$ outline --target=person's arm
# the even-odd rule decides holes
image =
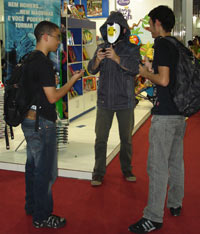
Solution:
[[[95,61],[92,67],[93,70],[96,70],[99,66],[102,60],[106,57],[106,53],[102,51],[104,50],[101,48],[99,49],[98,49]]]
[[[78,79],[83,76],[84,72],[84,70],[79,70],[81,71],[76,71],[69,81],[59,89],[56,89],[56,87],[43,87],[45,94],[50,104],[51,102],[51,104],[55,103],[61,98],[67,94],[67,93]]]
[[[101,62],[105,57],[106,53],[103,50],[103,48],[97,48],[97,49],[92,59],[92,60],[89,61],[88,66],[88,71],[92,74],[97,74],[95,73],[99,72],[99,67]]]
[[[170,77],[169,79],[170,71],[169,67],[165,66],[158,66],[158,74],[155,74],[149,71],[147,67],[140,65],[139,66],[139,72],[141,76],[146,78],[150,80],[152,83],[162,86],[166,87],[169,83]]]
[[[153,73],[153,71],[150,71],[147,66],[142,66],[141,64],[139,67],[139,72],[141,76],[146,78],[150,80],[153,83],[161,86],[166,87],[169,85],[170,79],[170,64],[171,66],[174,62],[172,56],[173,55],[171,52],[174,48],[166,39],[160,38],[154,42],[154,60],[155,62],[158,66],[156,73]],[[145,57],[145,65],[146,65],[146,62],[148,62]],[[174,55],[175,57],[175,52]]]

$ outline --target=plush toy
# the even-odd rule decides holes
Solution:
[[[134,23],[130,29],[131,34],[130,35],[130,39],[129,39],[131,43],[139,45],[141,45],[141,40],[139,36],[139,34],[143,34],[144,33],[140,31],[141,27],[138,27],[141,22],[142,24],[142,28],[146,29],[144,30],[149,30],[149,17],[147,14],[142,20],[141,18],[137,24]]]
[[[153,60],[153,53],[154,51],[152,47],[154,45],[149,42],[146,44],[141,45],[140,50],[140,54],[143,56],[145,56],[151,60]]]

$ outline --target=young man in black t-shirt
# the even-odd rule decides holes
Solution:
[[[56,24],[46,21],[41,21],[36,27],[34,32],[37,42],[36,49],[33,53],[33,58],[28,64],[26,68],[26,85],[28,94],[32,97],[36,96],[34,105],[31,108],[22,124],[22,129],[24,133],[27,144],[27,157],[25,174],[26,186],[26,202],[25,207],[26,213],[33,216],[33,226],[37,228],[42,228],[46,227],[51,228],[58,228],[63,227],[66,223],[66,219],[52,214],[53,209],[52,186],[56,179],[57,175],[57,161],[56,138],[56,127],[55,122],[57,118],[55,103],[67,93],[75,82],[83,75],[84,71],[77,71],[72,77],[69,82],[64,85],[60,89],[56,89],[55,74],[52,63],[47,56],[49,52],[53,52],[56,51],[60,43],[60,30]],[[36,107],[39,107],[39,124],[38,131],[35,130],[36,112]]]
[[[175,79],[176,79],[175,68],[178,58],[178,53],[176,49],[165,37],[171,36],[171,31],[175,23],[175,17],[173,11],[166,6],[158,6],[149,12],[150,20],[150,30],[153,38],[155,38],[154,52],[153,69],[152,73],[145,65],[144,67],[140,65],[140,75],[152,81],[155,85],[155,90],[154,90],[156,97],[152,111],[152,115],[151,126],[149,134],[149,148],[147,169],[149,177],[149,188],[148,203],[143,212],[143,217],[136,223],[129,227],[129,231],[136,233],[146,233],[162,227],[163,222],[164,208],[167,191],[167,187],[169,186],[167,202],[167,206],[174,217],[180,215],[184,193],[184,172],[183,149],[183,141],[186,125],[184,116],[179,113],[170,93],[170,86],[173,86]]]

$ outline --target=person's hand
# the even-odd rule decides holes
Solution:
[[[153,72],[152,65],[153,64],[149,61],[148,57],[145,56],[144,60],[145,60],[144,64],[146,68],[147,67],[149,72]]]
[[[148,67],[144,66],[143,67],[140,63],[139,68],[139,73],[141,76],[146,78],[148,73],[149,73]]]
[[[119,57],[115,52],[112,46],[112,45],[108,48],[106,48],[106,52],[105,53],[107,58],[109,58],[116,62],[119,62]]]
[[[77,80],[83,76],[85,71],[86,70],[82,69],[80,70],[76,70],[73,74],[72,78],[76,80]]]
[[[97,52],[97,58],[99,61],[99,62],[105,58],[106,56],[106,54],[103,50],[103,48],[100,48]]]

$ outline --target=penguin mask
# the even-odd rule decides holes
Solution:
[[[121,34],[121,26],[119,24],[115,23],[114,22],[111,26],[111,24],[107,24],[107,39],[110,44],[112,44],[116,42],[117,42],[117,41],[119,38]]]

